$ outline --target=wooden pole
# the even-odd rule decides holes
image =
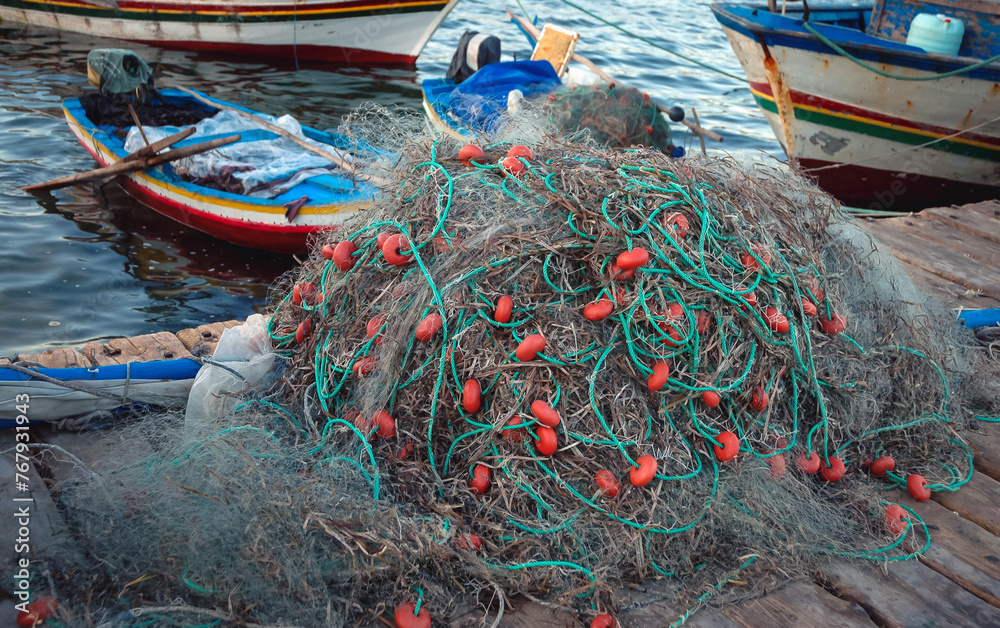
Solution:
[[[153,143],[145,147],[124,157],[121,161],[131,161],[137,159],[141,159],[155,154],[162,150],[171,146],[193,135],[196,131],[196,127],[188,127],[188,128]]]
[[[274,132],[286,137],[304,148],[325,158],[352,175],[356,174],[355,168],[344,158],[343,154],[338,151],[334,154],[308,143],[285,130],[253,114],[209,99],[193,91],[183,87],[177,88],[202,102],[212,107],[232,111],[249,119]]]
[[[42,183],[26,186],[20,189],[27,192],[37,192],[58,189],[94,180],[150,168],[165,163],[205,152],[240,141],[241,136],[234,135],[168,151],[164,154],[128,160],[124,158],[108,166]],[[143,149],[152,148],[152,145]]]
[[[147,137],[136,113],[132,105],[128,103],[128,108],[131,116],[144,142],[145,146],[149,146],[149,142]]]
[[[590,60],[578,53],[574,53],[572,59],[582,64],[596,74],[603,80],[609,83],[615,83],[615,80]],[[723,142],[723,136],[705,129],[699,125],[684,118],[681,122],[697,135],[708,137],[718,142]],[[509,18],[516,20],[519,25],[537,42],[540,36],[540,31],[532,24],[526,20],[516,16],[507,8],[506,13]],[[669,109],[658,103],[656,103],[657,108],[664,113],[668,115]]]

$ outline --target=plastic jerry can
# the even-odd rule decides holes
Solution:
[[[958,53],[964,34],[964,24],[960,19],[941,14],[919,13],[914,18],[910,26],[905,44],[919,47],[930,53],[935,53],[954,56]]]

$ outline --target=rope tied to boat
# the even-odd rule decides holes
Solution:
[[[908,76],[891,73],[880,69],[858,58],[821,33],[808,22],[803,20],[802,25],[804,29],[818,38],[822,42],[844,57],[863,68],[884,77],[904,81],[932,81],[964,74],[991,64],[1000,60],[1000,54],[971,65],[948,72],[926,76]]]

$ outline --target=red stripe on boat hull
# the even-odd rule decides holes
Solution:
[[[960,133],[960,130],[928,124],[913,120],[888,115],[802,92],[790,90],[790,95],[793,105],[801,105],[814,107],[836,113],[854,116],[907,129],[913,129],[946,136]],[[1000,138],[970,133],[961,133],[962,138],[996,146],[1000,146]],[[756,91],[773,98],[773,93],[768,83],[750,82],[750,86]]]
[[[417,56],[391,53],[357,48],[310,45],[265,45],[230,42],[180,41],[142,40],[148,44],[170,48],[263,57],[297,58],[301,60],[326,61],[355,65],[362,64],[386,65],[399,64],[411,65],[416,63]]]
[[[806,176],[813,178],[821,188],[829,192],[845,205],[853,207],[897,211],[918,211],[927,207],[950,206],[959,199],[962,204],[1000,198],[1000,187],[954,181],[937,177],[888,171],[813,159],[802,159],[797,161],[805,171]],[[838,167],[811,173],[810,169],[832,166]]]

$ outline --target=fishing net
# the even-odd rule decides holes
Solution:
[[[501,613],[513,595],[571,609],[584,618],[620,607],[624,585],[656,578],[670,584],[675,609],[756,593],[779,577],[799,575],[831,555],[887,562],[910,558],[930,542],[919,516],[882,499],[883,490],[911,485],[915,493],[957,490],[971,475],[971,453],[960,437],[970,416],[996,411],[995,366],[985,361],[950,317],[920,295],[905,276],[824,194],[780,165],[722,158],[674,160],[652,149],[610,150],[519,126],[472,161],[459,159],[460,144],[419,134],[412,115],[370,106],[349,117],[340,131],[364,139],[373,159],[366,172],[388,190],[371,210],[315,242],[312,255],[274,286],[269,333],[286,366],[271,386],[247,387],[232,397],[210,431],[191,437],[180,415],[152,416],[114,433],[98,466],[60,488],[60,502],[89,559],[59,572],[67,608],[111,627],[173,622],[182,625],[341,625],[390,616],[404,602],[442,622],[489,609]],[[533,135],[530,152],[511,148],[510,139]],[[544,108],[521,120],[545,120]]]

